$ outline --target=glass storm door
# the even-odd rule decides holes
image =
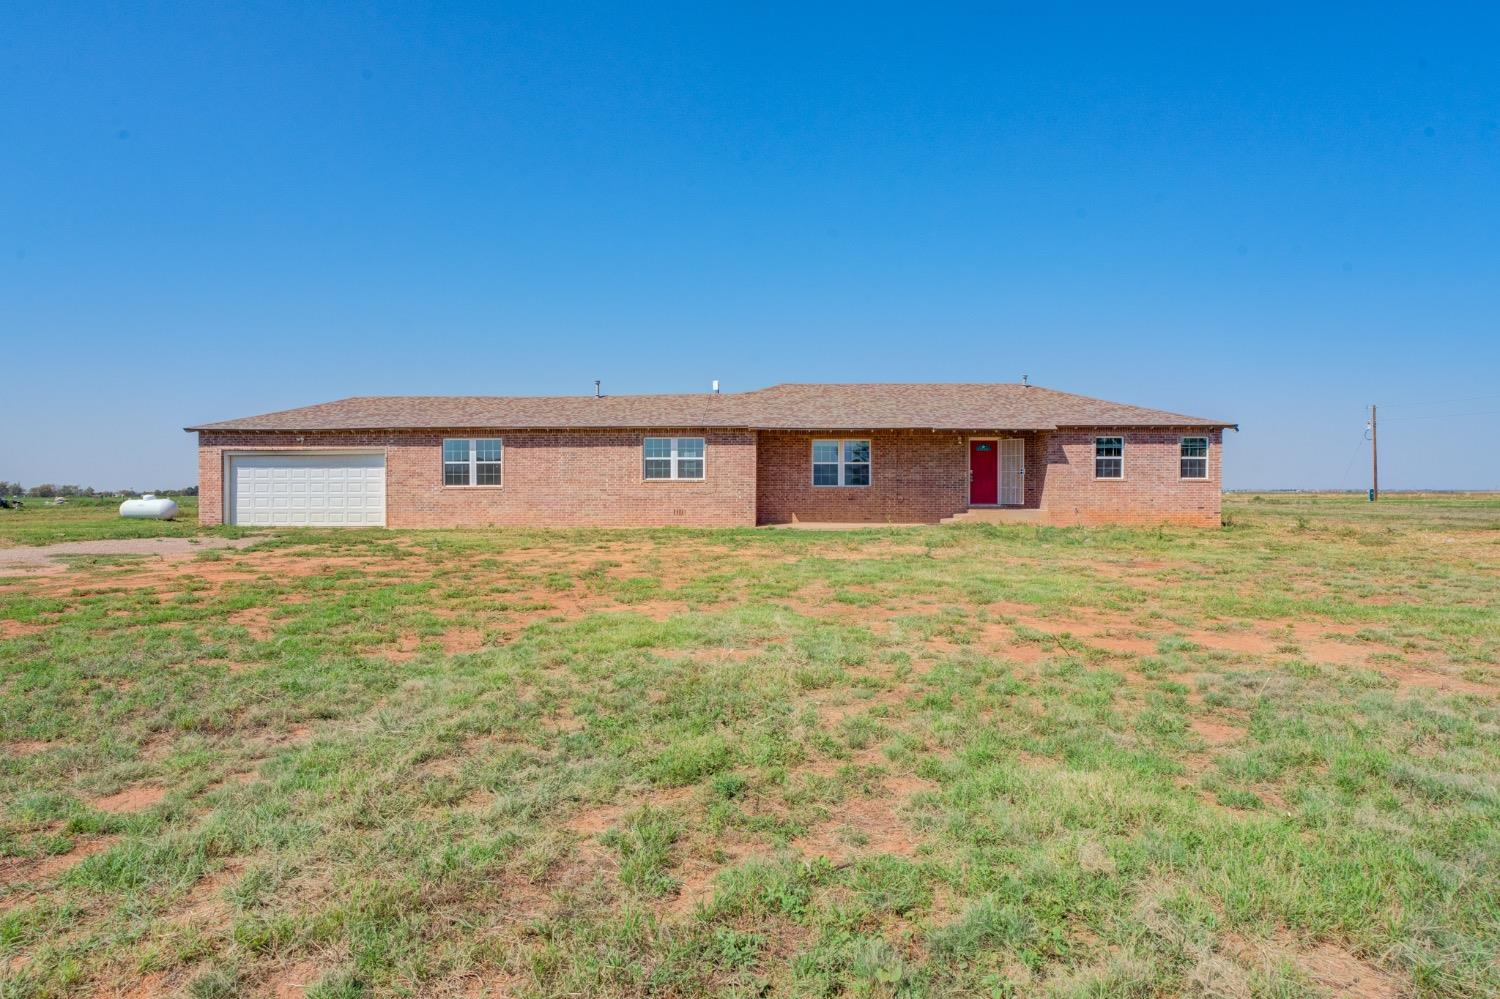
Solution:
[[[1024,440],[1017,438],[999,440],[1000,496],[1000,504],[1010,506],[1021,506],[1024,502]]]

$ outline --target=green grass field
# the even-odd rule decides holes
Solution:
[[[179,517],[172,521],[118,518],[121,499],[115,498],[75,497],[58,506],[49,506],[47,500],[27,498],[21,510],[0,510],[0,547],[40,545],[70,541],[84,541],[121,538],[184,537],[207,532],[197,526],[197,497],[171,497],[179,505]],[[235,536],[246,533],[236,528],[215,528],[211,533]]]
[[[1224,530],[1089,530],[983,526],[856,531],[365,531],[274,534],[247,550],[85,560],[0,581],[0,996],[388,996],[1478,996],[1500,989],[1500,497],[1230,496]],[[114,520],[112,506],[71,505],[0,518],[0,538],[13,544],[198,528]]]

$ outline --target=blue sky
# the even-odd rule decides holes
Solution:
[[[0,10],[0,349],[9,411],[0,430],[0,478],[146,488],[194,480],[194,445],[181,426],[359,394],[532,394],[659,391],[754,388],[779,381],[1017,380],[1240,422],[1226,446],[1228,487],[1363,487],[1363,407],[1380,402],[1384,486],[1500,488],[1500,464],[1486,455],[1500,420],[1500,15],[1426,6],[1267,10],[1240,19],[1189,7],[1124,18],[1106,7],[1061,14],[982,8],[659,5],[151,5],[17,3]]]

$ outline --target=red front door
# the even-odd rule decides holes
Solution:
[[[969,457],[970,473],[970,496],[969,500],[971,505],[995,505],[998,501],[998,442],[994,440],[971,440]]]

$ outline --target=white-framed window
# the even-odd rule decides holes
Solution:
[[[812,441],[812,485],[833,487],[846,486],[862,487],[871,485],[871,441],[867,439],[820,439]]]
[[[444,439],[443,444],[443,485],[448,486],[498,486],[502,485],[503,440],[496,438],[480,439]]]
[[[1118,436],[1110,437],[1096,437],[1095,442],[1095,478],[1100,479],[1123,479],[1123,438]]]
[[[643,473],[646,480],[701,480],[705,478],[705,439],[701,437],[645,437],[643,443]]]
[[[1182,437],[1180,445],[1180,478],[1185,479],[1207,479],[1208,438],[1203,436]]]

